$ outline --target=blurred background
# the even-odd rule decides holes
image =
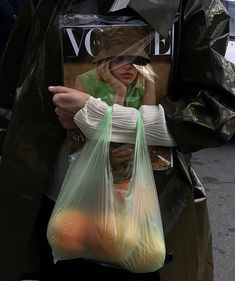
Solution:
[[[227,49],[225,57],[232,62],[235,63],[235,0],[221,0],[231,17],[230,34],[230,40],[229,40]]]

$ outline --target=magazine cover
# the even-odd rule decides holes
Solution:
[[[61,40],[62,44],[64,67],[64,85],[79,90],[86,92],[96,98],[100,98],[109,105],[116,103],[138,109],[143,104],[150,105],[159,104],[163,98],[167,95],[168,82],[171,63],[172,51],[172,30],[167,39],[162,38],[152,27],[141,20],[125,16],[105,16],[72,14],[63,16],[60,19]],[[167,169],[172,166],[171,148],[151,146],[149,149],[153,167],[154,170],[160,170]],[[126,165],[115,167],[111,167],[124,179],[129,176],[127,167],[131,163],[126,163]],[[73,150],[74,146],[70,141],[70,150]],[[111,147],[115,148],[120,144],[112,144]],[[76,139],[74,130],[72,139]],[[119,175],[117,181],[120,181]]]

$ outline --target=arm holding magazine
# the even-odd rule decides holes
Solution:
[[[49,91],[54,94],[53,101],[56,107],[55,111],[58,116],[59,120],[64,128],[69,129],[75,128],[77,123],[83,132],[83,133],[88,135],[86,137],[90,138],[93,134],[104,114],[108,106],[107,104],[99,99],[96,99],[83,92],[74,89],[61,86],[49,86]],[[176,144],[167,128],[163,107],[160,105],[144,105],[138,110],[142,111],[147,143],[150,145],[157,145],[173,147],[177,145]],[[114,104],[113,109],[113,119],[112,140],[116,140],[118,138],[125,138],[130,143],[134,143],[134,138],[137,115],[137,109]]]

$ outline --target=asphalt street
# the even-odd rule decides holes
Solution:
[[[218,148],[211,148],[202,150],[192,154],[192,165],[207,192],[209,213],[211,223],[213,242],[214,269],[215,271],[215,281],[235,281],[235,138],[232,141],[225,145]]]

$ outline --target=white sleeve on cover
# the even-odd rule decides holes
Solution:
[[[139,110],[142,113],[146,137],[147,144],[150,145],[166,146],[171,147],[176,146],[176,144],[169,132],[167,128],[163,106],[159,105],[142,105]],[[136,108],[126,107],[116,104],[113,105],[112,124],[112,132],[111,141],[121,143],[135,143],[136,126],[138,110],[134,109]],[[81,110],[77,112],[74,118],[75,123],[81,130],[88,139],[91,139],[95,132],[108,107],[108,105],[100,99],[89,97],[89,98],[85,105]]]

